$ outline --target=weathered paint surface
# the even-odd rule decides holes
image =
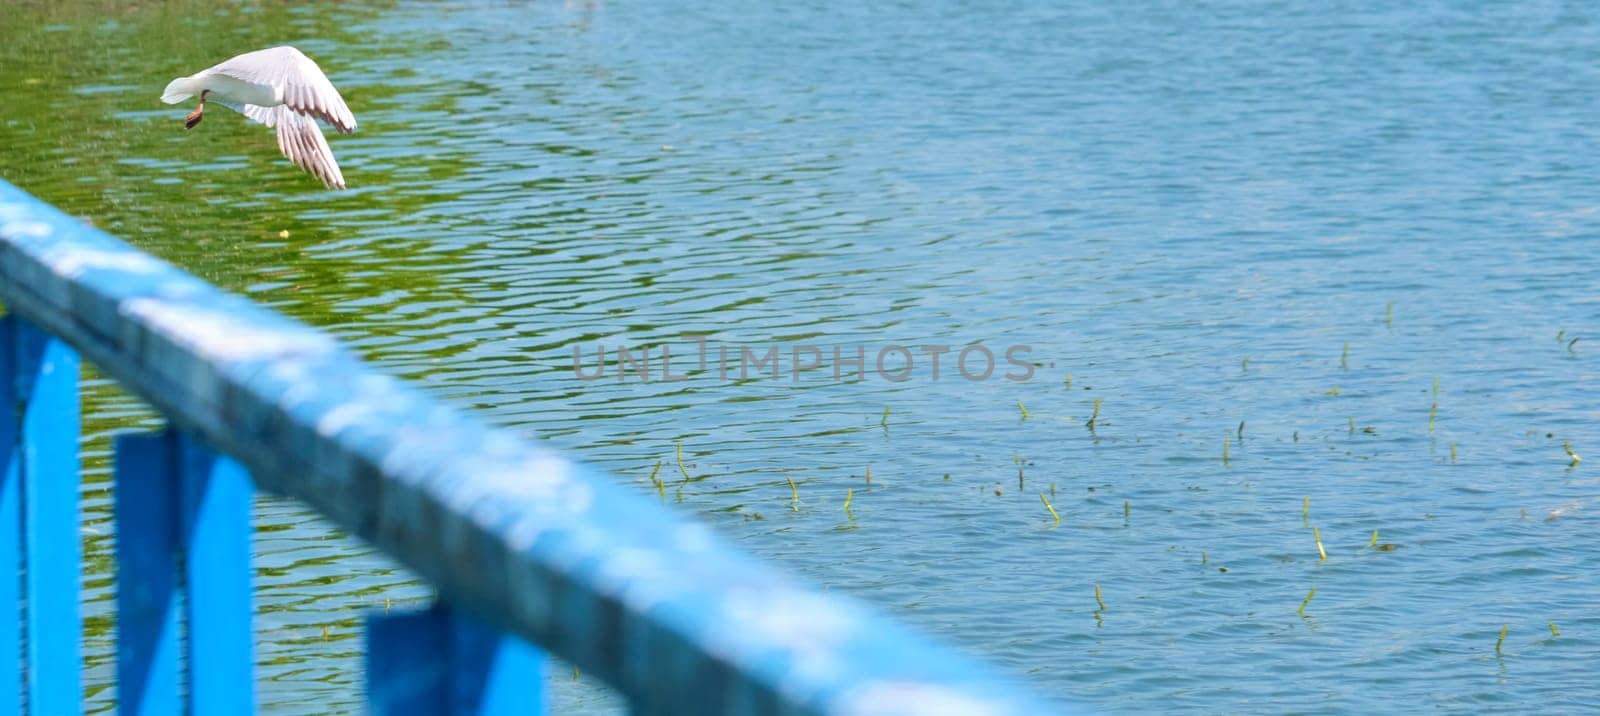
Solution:
[[[351,532],[375,543],[434,584],[447,601],[545,648],[619,688],[642,713],[1032,714],[1053,711],[1027,689],[978,662],[901,627],[848,598],[821,593],[726,545],[705,529],[625,489],[600,472],[478,420],[366,366],[326,335],[202,282],[0,182],[0,302],[70,343],[96,365],[161,410],[178,426],[244,463],[261,487],[302,499]]]

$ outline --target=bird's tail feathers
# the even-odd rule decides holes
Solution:
[[[161,97],[163,103],[172,104],[184,101],[196,93],[193,77],[181,77],[174,80],[167,85]]]

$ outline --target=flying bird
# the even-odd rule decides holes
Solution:
[[[346,183],[317,121],[325,121],[342,133],[351,134],[356,128],[356,119],[334,86],[314,61],[294,47],[280,46],[239,55],[198,73],[173,80],[164,90],[160,100],[173,105],[198,94],[199,106],[185,118],[185,129],[191,129],[200,123],[208,98],[276,131],[280,152],[298,166],[321,179],[327,187],[345,189]]]

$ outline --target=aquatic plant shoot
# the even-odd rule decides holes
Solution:
[[[1054,522],[1054,525],[1058,526],[1061,522],[1061,518],[1049,500],[1042,491],[1040,495],[1041,500],[1051,516]]]

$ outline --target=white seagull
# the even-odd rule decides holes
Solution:
[[[170,105],[199,94],[200,106],[186,117],[185,128],[190,129],[199,124],[208,98],[270,128],[274,126],[280,151],[296,165],[318,177],[330,188],[345,189],[345,181],[317,121],[321,119],[347,135],[356,129],[356,120],[340,94],[315,62],[294,47],[282,46],[242,54],[195,74],[173,80],[164,90],[160,100]]]

